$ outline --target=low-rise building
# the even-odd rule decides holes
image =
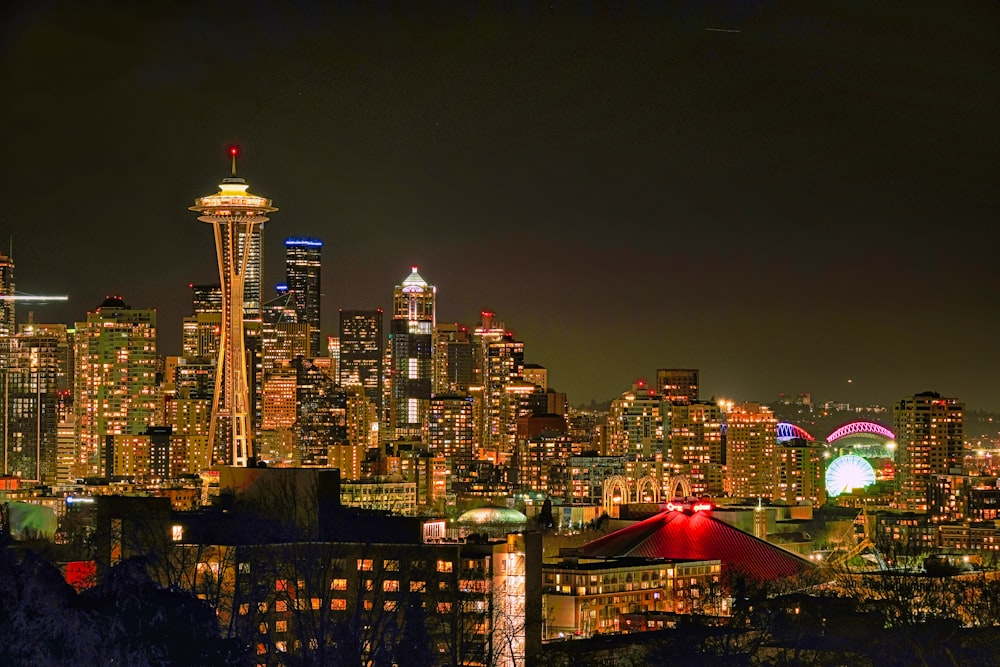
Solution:
[[[556,563],[547,563],[542,566],[543,611],[547,638],[575,635],[588,636],[599,633],[618,632],[624,629],[622,617],[626,615],[653,612],[668,612],[684,614],[699,613],[724,616],[729,614],[732,605],[723,596],[720,585],[721,562],[717,560],[682,561],[628,557],[621,558],[593,559],[567,555]]]

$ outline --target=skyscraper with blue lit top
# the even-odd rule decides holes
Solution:
[[[323,243],[319,239],[290,237],[285,240],[286,263],[286,286],[293,298],[299,323],[309,324],[310,355],[319,357],[322,351],[320,346],[321,334],[320,330],[321,302],[321,263]]]

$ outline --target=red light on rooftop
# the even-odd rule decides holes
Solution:
[[[237,156],[239,152],[239,147],[234,145],[229,147],[228,151],[231,156]]]

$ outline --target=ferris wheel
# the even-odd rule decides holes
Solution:
[[[848,454],[834,459],[827,469],[825,477],[827,494],[831,497],[850,492],[854,489],[863,488],[873,484],[876,480],[875,472],[870,463],[863,458],[852,454]]]

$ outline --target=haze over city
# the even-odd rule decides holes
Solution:
[[[240,175],[281,208],[265,229],[265,293],[283,278],[281,242],[294,234],[324,239],[323,332],[335,333],[338,308],[388,308],[393,290],[414,264],[438,291],[438,320],[475,324],[479,311],[489,307],[525,342],[526,360],[549,367],[551,383],[576,403],[609,399],[662,366],[701,368],[704,395],[768,399],[783,391],[882,405],[926,388],[962,398],[971,409],[1000,405],[995,249],[998,73],[997,8],[993,3],[877,8],[789,3],[642,3],[611,9],[564,5],[356,4],[287,6],[268,2],[202,5],[49,2],[1,8],[0,125],[8,129],[0,154],[4,212],[0,245],[17,260],[17,289],[38,294],[70,294],[68,303],[34,308],[36,321],[75,322],[115,292],[137,307],[157,307],[160,354],[179,351],[181,317],[190,310],[189,284],[218,280],[210,232],[185,209],[228,174],[225,146],[241,145]]]

